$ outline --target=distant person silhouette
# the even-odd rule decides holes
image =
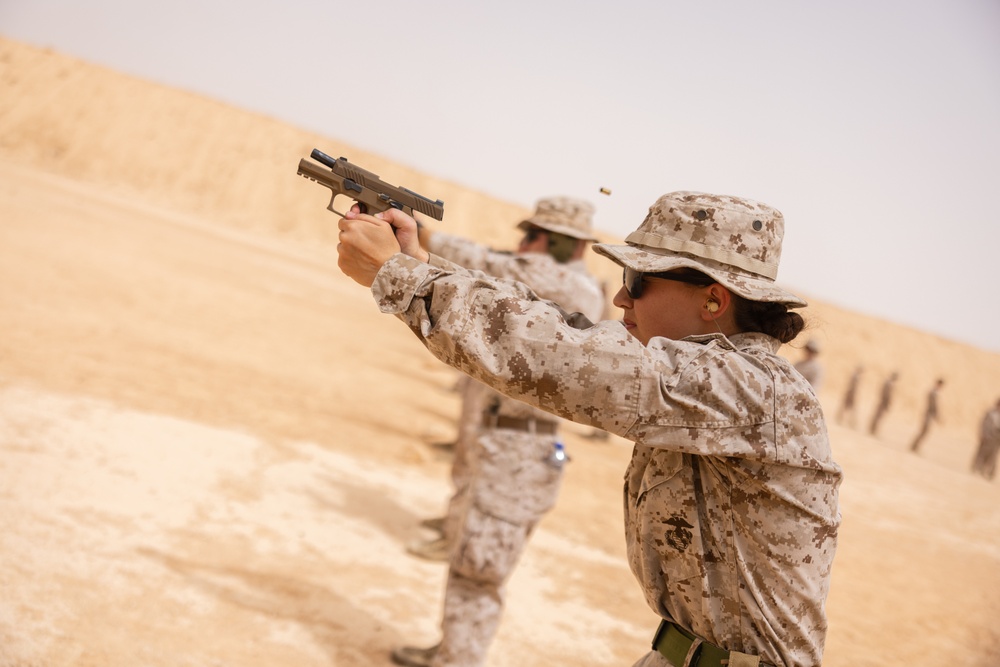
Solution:
[[[817,394],[819,393],[824,377],[824,369],[822,364],[817,358],[820,352],[820,345],[816,339],[809,339],[804,347],[805,353],[805,357],[794,365],[795,369],[807,380]]]
[[[898,372],[893,372],[886,380],[883,384],[878,403],[870,424],[869,430],[872,435],[877,435],[877,431],[879,424],[890,406],[892,401],[896,382],[898,379]]]
[[[998,399],[994,407],[985,414],[981,424],[979,446],[972,464],[972,472],[980,475],[988,480],[992,480],[995,476],[998,451],[1000,451],[1000,399]]]
[[[864,366],[858,365],[852,374],[847,386],[842,403],[838,411],[836,419],[838,423],[844,423],[845,419],[849,421],[848,425],[852,428],[856,427],[857,420],[856,405],[857,394],[860,380],[864,372]]]
[[[913,441],[910,448],[912,452],[918,452],[920,445],[925,438],[933,421],[940,421],[940,416],[938,400],[939,393],[944,384],[943,378],[938,378],[927,397],[927,402],[920,431],[919,431]]]

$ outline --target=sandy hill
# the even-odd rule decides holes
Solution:
[[[348,158],[392,182],[447,202],[442,229],[508,247],[524,208],[415,171],[334,138],[320,136],[192,94],[151,84],[42,49],[0,38],[0,327],[0,591],[0,667],[47,665],[385,665],[387,648],[401,641],[435,641],[444,568],[407,558],[402,545],[418,536],[417,520],[439,512],[448,493],[448,462],[426,443],[451,438],[458,407],[453,373],[430,358],[402,327],[377,313],[368,294],[340,275],[335,266],[335,227],[323,189],[295,175],[295,164],[314,147]],[[831,422],[834,450],[847,474],[842,497],[845,518],[831,596],[827,665],[992,664],[1000,655],[1000,515],[1000,486],[968,475],[979,417],[1000,394],[1000,356],[815,301],[807,311],[828,368],[822,398],[831,416],[855,365],[865,365],[859,422],[869,416],[881,379],[896,369],[902,382],[880,438]],[[574,457],[558,507],[542,524],[510,585],[508,610],[489,665],[630,664],[644,650],[655,623],[624,564],[619,489],[629,449],[625,442],[593,443],[572,427],[566,439]],[[941,399],[945,422],[931,433],[919,457],[906,452],[930,385],[940,375],[948,380]],[[596,256],[591,267],[614,287],[621,276]],[[785,351],[798,359],[800,340]]]

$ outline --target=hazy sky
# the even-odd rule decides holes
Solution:
[[[740,195],[770,203],[786,215],[786,233],[779,282],[801,294],[1000,352],[1000,256],[1000,43],[1000,2],[990,0],[705,1],[520,1],[309,0],[151,3],[132,0],[0,0],[0,34],[266,114],[500,198],[530,207],[539,196],[565,193],[590,199],[597,207],[596,226],[622,237],[636,227],[658,195],[681,189]]]

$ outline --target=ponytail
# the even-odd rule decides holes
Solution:
[[[743,332],[758,332],[766,334],[777,339],[782,343],[788,343],[798,336],[805,326],[805,321],[799,313],[789,310],[784,303],[751,301],[733,293],[734,307],[734,318],[736,326]]]

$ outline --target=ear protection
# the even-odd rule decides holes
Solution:
[[[714,300],[710,300],[706,302],[705,308],[711,313],[717,312],[719,308],[719,304]]]

